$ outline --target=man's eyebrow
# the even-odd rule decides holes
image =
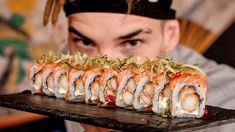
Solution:
[[[148,28],[146,29],[138,29],[127,34],[119,37],[116,38],[118,39],[129,39],[142,33],[151,34],[152,32],[152,30]]]
[[[78,36],[82,38],[90,41],[93,42],[93,40],[86,36],[81,33],[73,27],[69,27],[68,30],[69,32],[73,33]]]

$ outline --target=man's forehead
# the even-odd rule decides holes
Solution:
[[[75,13],[77,14],[70,15],[69,18],[69,27],[71,27],[78,31],[81,34],[92,39],[97,40],[100,38],[104,38],[102,37],[105,36],[111,39],[116,40],[120,39],[129,38],[129,36],[136,36],[140,34],[143,35],[152,34],[158,32],[160,32],[160,25],[161,21],[160,20],[152,19],[145,17],[138,16],[132,15],[121,14],[111,13]]]

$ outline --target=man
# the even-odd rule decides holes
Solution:
[[[170,8],[172,0],[94,0],[66,0],[64,7],[65,13],[68,18],[69,42],[68,46],[71,53],[78,51],[88,54],[88,56],[95,56],[99,54],[105,54],[112,57],[122,57],[133,54],[143,57],[147,57],[152,58],[156,56],[169,56],[175,59],[175,60],[193,64],[198,63],[208,75],[209,92],[208,93],[207,104],[226,108],[235,109],[235,96],[234,91],[235,71],[230,67],[223,65],[218,65],[214,62],[204,58],[199,54],[192,50],[177,44],[179,40],[179,25],[175,17],[175,11]],[[99,131],[106,130],[86,125],[81,125],[88,131]],[[77,123],[67,122],[68,130],[76,130],[78,125]]]

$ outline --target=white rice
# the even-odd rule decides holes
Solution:
[[[171,113],[173,117],[194,117],[199,118],[203,116],[205,107],[205,98],[206,94],[205,96],[206,91],[203,90],[205,89],[201,87],[203,86],[199,86],[198,83],[192,82],[188,82],[190,83],[180,83],[176,85],[173,91],[172,98],[172,106]],[[181,105],[179,102],[179,94],[183,87],[184,88],[186,86],[193,86],[195,89],[197,95],[198,93],[200,101],[199,102],[199,106],[198,111],[194,112],[189,112],[182,110]]]
[[[161,103],[159,99],[160,98],[160,94],[165,87],[169,82],[169,81],[165,76],[164,74],[160,80],[159,81],[157,86],[156,84],[154,95],[152,102],[153,106],[152,105],[152,110],[154,113],[161,114],[165,114],[170,108],[167,107],[169,106],[165,106],[164,108],[159,107],[159,103]]]
[[[122,97],[122,93],[123,87],[124,89],[126,85],[128,80],[135,75],[131,73],[127,73],[122,79],[118,87],[116,98],[116,106],[121,107],[126,107],[127,105],[123,102]]]
[[[92,95],[91,92],[91,86],[90,86],[93,81],[94,83],[96,76],[97,78],[98,74],[94,72],[94,73],[89,74],[89,75],[85,80],[85,102],[88,103],[89,103],[89,99],[90,99]]]
[[[52,76],[53,68],[47,68],[49,69],[44,69],[42,73],[42,78],[43,76],[42,80],[43,84],[43,93],[48,96],[54,96],[55,91],[54,88],[54,81],[52,82],[53,86],[53,87],[50,88],[47,83],[47,80],[49,76]]]
[[[76,86],[79,87],[77,90],[76,88],[75,90],[75,86],[76,80],[81,78],[84,73],[84,71],[73,70],[73,72],[70,72],[69,75],[69,94],[70,92],[69,96],[70,95],[68,99],[70,101],[76,101],[85,99],[85,94],[86,93],[82,92],[81,93],[79,89],[81,86],[82,88],[83,89],[84,89],[85,92],[85,90],[83,86],[84,85],[80,86]],[[80,94],[75,94],[78,93]]]
[[[41,95],[42,91],[42,77],[41,73],[42,67],[35,65],[32,67],[31,68],[29,74],[30,85],[31,93],[34,94],[40,93]]]
[[[60,67],[56,67],[53,72],[54,74],[53,79],[54,77],[54,82],[55,94],[56,98],[58,98],[63,99],[67,93],[68,91],[68,70],[65,68]],[[65,88],[61,86],[60,87],[59,81],[61,76],[65,74],[67,77],[67,79],[62,82],[65,86],[66,84],[66,87]]]
[[[140,96],[139,98],[141,91],[142,93],[145,84],[149,81],[149,77],[147,76],[143,76],[145,77],[142,77],[139,81],[137,85],[136,92],[135,90],[134,96],[133,107],[137,110],[139,110],[143,108],[144,107],[140,104],[139,100]]]
[[[104,95],[105,90],[107,83],[108,80],[114,77],[115,74],[113,72],[112,74],[108,74],[107,77],[106,75],[103,81],[104,82],[100,87],[100,93],[99,94],[100,100],[102,103],[106,103]]]

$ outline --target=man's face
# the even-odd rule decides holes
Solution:
[[[88,54],[88,56],[94,57],[99,54],[105,54],[111,57],[124,57],[128,55],[137,55],[143,57],[147,57],[152,58],[157,56],[161,56],[164,54],[163,47],[164,42],[163,35],[163,21],[138,16],[122,14],[106,13],[77,13],[69,16],[69,48],[72,53],[77,51]]]

